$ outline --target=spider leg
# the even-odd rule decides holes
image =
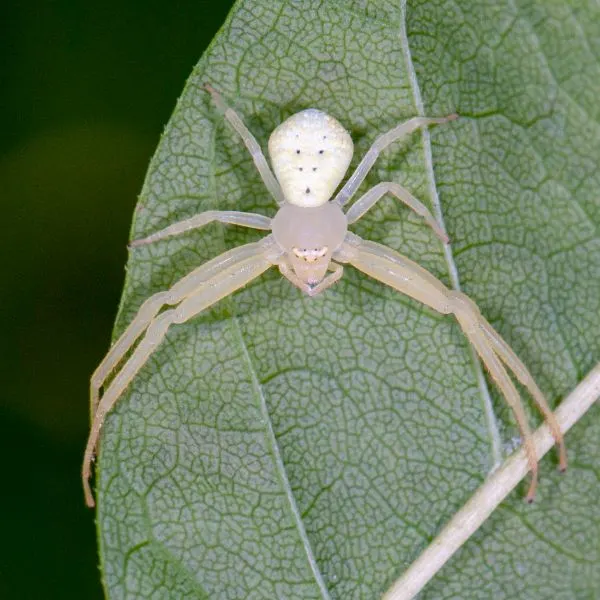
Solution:
[[[533,502],[538,480],[538,461],[530,427],[527,418],[522,401],[515,386],[482,331],[481,323],[485,321],[472,301],[460,292],[450,292],[450,297],[453,301],[453,312],[467,337],[475,349],[511,408],[523,437],[523,443],[527,455],[532,477],[526,498],[528,502]]]
[[[480,324],[483,332],[488,341],[493,347],[494,351],[515,375],[518,380],[527,388],[539,409],[543,415],[559,448],[559,469],[564,472],[567,467],[567,456],[564,438],[557,420],[546,399],[533,378],[525,366],[512,349],[491,326],[487,321],[483,320]]]
[[[271,230],[271,218],[259,214],[234,211],[218,211],[210,210],[195,215],[187,219],[175,223],[144,238],[137,239],[129,243],[129,247],[132,248],[152,243],[166,238],[172,236],[178,235],[203,226],[209,223],[216,221],[227,224],[232,224],[262,230]]]
[[[237,260],[232,260],[221,270],[211,269],[211,274],[194,282],[194,287],[188,285],[187,293],[178,305],[146,321],[145,335],[107,388],[97,407],[93,420],[85,451],[82,469],[82,479],[87,506],[94,507],[94,501],[89,482],[91,467],[101,429],[107,414],[117,402],[133,378],[144,365],[163,339],[172,323],[184,323],[202,311],[244,286],[268,269],[272,264],[264,245],[260,243],[253,243],[236,249],[227,254],[237,251]],[[134,340],[128,340],[130,348]]]
[[[94,417],[98,405],[100,390],[104,382],[164,306],[177,304],[196,291],[203,283],[215,278],[222,272],[227,272],[232,267],[260,254],[272,240],[270,235],[259,242],[248,244],[228,251],[198,267],[174,284],[169,290],[156,293],[143,303],[132,321],[110,349],[91,377],[90,388],[90,414]]]
[[[376,185],[357,200],[347,212],[346,215],[349,225],[355,223],[383,197],[386,193],[390,193],[403,202],[416,213],[423,218],[442,242],[446,244],[449,242],[449,238],[428,209],[407,190],[402,186],[393,182],[383,182]]]
[[[278,205],[284,204],[285,200],[280,185],[272,172],[257,140],[248,129],[235,111],[227,105],[220,94],[210,84],[206,83],[202,86],[211,96],[218,110],[224,113],[225,118],[240,136],[244,144],[250,153],[257,169],[265,185],[276,201]]]
[[[355,170],[346,183],[333,200],[341,206],[345,205],[358,189],[378,157],[382,151],[394,142],[399,140],[413,132],[417,129],[428,125],[437,124],[442,124],[454,120],[459,117],[456,113],[445,117],[436,118],[422,117],[414,117],[383,134],[378,137],[369,149]]]
[[[409,259],[382,245],[364,240],[349,232],[340,254],[348,263],[374,278],[444,314],[454,314],[465,334],[472,344],[513,411],[522,436],[533,478],[527,496],[528,502],[533,500],[537,484],[537,458],[526,416],[520,396],[504,367],[501,360],[530,391],[549,425],[559,448],[561,467],[566,464],[563,436],[547,403],[528,370],[506,343],[484,318],[475,304],[461,292],[451,290],[426,270]]]

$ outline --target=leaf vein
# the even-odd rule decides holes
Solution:
[[[502,462],[502,444],[489,390],[484,376],[482,367],[472,347],[470,347],[470,353],[472,358],[475,377],[480,391],[490,437],[493,467],[494,468]],[[416,109],[419,115],[424,116],[424,108],[416,73],[412,61],[406,28],[406,0],[401,0],[401,18],[400,37],[413,94]],[[425,155],[425,164],[429,182],[429,187],[435,218],[445,232],[445,227],[441,204],[435,183],[429,131],[424,128],[423,133],[423,144]],[[451,244],[445,244],[444,253],[448,267],[451,283],[455,290],[460,290],[460,285],[457,267],[452,254]]]

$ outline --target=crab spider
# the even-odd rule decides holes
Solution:
[[[348,231],[348,226],[356,222],[386,194],[391,194],[421,216],[443,243],[448,243],[448,237],[427,208],[398,183],[381,182],[361,197],[344,214],[342,207],[353,197],[382,150],[417,129],[454,120],[457,115],[438,118],[414,117],[377,138],[356,169],[335,197],[330,199],[347,171],[353,154],[353,145],[350,135],[336,119],[316,109],[308,109],[291,116],[272,132],[268,145],[273,173],[257,141],[238,116],[208,83],[205,87],[227,120],[237,132],[251,155],[261,177],[280,208],[272,219],[262,215],[235,211],[210,211],[204,212],[131,243],[133,248],[187,232],[213,221],[270,231],[262,240],[232,249],[198,267],[167,290],[155,294],[145,301],[132,321],[99,365],[91,378],[91,408],[93,420],[84,456],[82,478],[87,506],[95,506],[89,482],[91,467],[105,417],[166,335],[170,325],[184,322],[247,284],[275,265],[284,277],[310,297],[321,293],[341,278],[345,264],[349,265],[443,314],[453,314],[513,411],[522,436],[532,476],[526,499],[533,501],[537,483],[537,457],[521,398],[506,368],[527,388],[549,426],[559,448],[559,467],[566,469],[566,450],[559,426],[546,400],[528,370],[510,347],[483,317],[474,302],[461,292],[449,288],[419,265],[386,246],[363,239]],[[114,370],[114,376],[100,398],[100,391]]]

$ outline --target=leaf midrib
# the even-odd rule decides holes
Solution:
[[[331,600],[323,577],[319,569],[299,510],[289,481],[277,439],[273,427],[265,396],[251,358],[237,316],[234,312],[231,319],[235,329],[251,381],[252,387],[259,402],[261,412],[265,425],[265,434],[270,447],[277,473],[284,491],[311,570],[324,600]]]

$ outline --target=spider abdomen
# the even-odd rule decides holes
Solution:
[[[349,134],[336,119],[317,109],[307,109],[290,117],[275,129],[269,138],[269,152],[275,175],[281,186],[286,201],[297,206],[308,207],[320,206],[329,200],[346,173],[353,154],[353,143]]]

